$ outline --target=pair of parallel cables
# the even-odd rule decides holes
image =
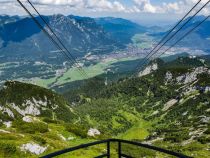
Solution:
[[[161,40],[144,58],[137,66],[135,69],[135,71],[134,75],[135,75],[136,71],[140,71],[151,58],[158,53],[159,50],[164,46],[180,32],[191,20],[209,4],[210,0],[205,3],[196,13],[192,16],[177,30],[175,30],[186,18],[198,5],[203,0],[199,0],[190,10],[171,30],[164,36]],[[20,0],[17,0],[26,12],[31,16],[34,21],[38,26],[48,37],[59,50],[74,64],[75,64],[82,76],[88,77],[85,71],[79,65],[74,57],[66,47],[47,22],[43,17],[38,11],[32,3],[28,0],[27,0],[28,2],[40,17],[47,27],[49,29],[56,39],[56,40],[50,35],[48,31],[46,31],[42,25],[39,22],[30,12],[23,4]],[[164,54],[182,40],[196,29],[207,20],[210,16],[210,15],[201,21],[194,27],[186,33],[180,38],[171,46],[163,52],[157,57],[159,57]],[[172,35],[170,34],[173,33]],[[171,35],[170,37],[168,36]]]
[[[188,12],[171,30],[167,33],[153,49],[144,57],[142,61],[138,63],[135,69],[135,71],[133,75],[134,77],[140,70],[141,72],[145,65],[146,64],[151,60],[153,56],[157,54],[160,49],[164,46],[180,32],[195,16],[200,12],[209,4],[210,0],[205,3],[199,10],[195,12],[193,16],[189,17],[184,23],[185,24],[182,24],[180,28],[176,30],[176,29],[186,18],[198,5],[203,0],[199,0]],[[158,55],[156,58],[158,58],[160,57],[176,45],[181,41],[187,36],[193,32],[194,31],[210,17],[210,15],[206,17],[195,26],[187,32],[173,44],[167,49]],[[170,34],[173,33],[172,35]]]
[[[33,20],[36,24],[44,33],[57,48],[73,65],[77,68],[79,73],[85,78],[88,78],[88,76],[87,74],[77,61],[75,58],[63,43],[59,37],[56,34],[48,23],[44,18],[38,11],[32,3],[28,0],[27,1],[38,15],[45,24],[47,28],[48,28],[51,33],[48,32],[40,23],[35,17],[25,6],[20,0],[17,0],[18,2],[21,6]]]

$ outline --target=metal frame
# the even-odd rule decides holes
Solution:
[[[173,156],[180,158],[193,158],[182,154],[171,151],[157,147],[144,144],[137,142],[125,140],[115,139],[106,139],[108,140],[103,140],[89,143],[85,144],[84,144],[70,148],[69,148],[55,152],[45,156],[41,157],[42,158],[51,158],[67,153],[75,151],[81,149],[101,144],[107,144],[107,153],[102,155],[100,155],[94,158],[103,158],[105,157],[110,158],[110,143],[113,142],[118,143],[118,157],[120,158],[124,157],[125,158],[133,158],[133,157],[122,153],[122,150],[121,145],[124,144],[128,144],[136,146],[141,147],[152,150],[160,152]]]

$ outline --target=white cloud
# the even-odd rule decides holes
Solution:
[[[175,13],[181,13],[182,11],[180,7],[181,6],[182,6],[181,2],[177,2],[179,3],[175,2],[173,3],[163,3],[162,7],[162,11],[166,13],[168,12],[168,13],[172,12],[171,13],[177,12]]]
[[[89,13],[93,12],[92,13],[96,14],[96,12],[111,13],[133,13],[154,13],[159,14],[157,13],[166,14],[170,13],[177,14],[184,14],[188,10],[196,3],[199,1],[197,0],[178,0],[174,2],[168,2],[167,0],[163,0],[163,1],[159,3],[153,4],[151,0],[130,0],[132,5],[126,5],[125,0],[29,0],[33,3],[34,3],[43,14],[50,14],[61,13],[65,14],[74,13],[72,14],[82,13],[84,14],[88,12]],[[19,5],[16,0],[0,0],[0,14],[4,13],[8,14],[9,13],[17,14],[24,13],[24,11]],[[202,12],[202,14],[209,15],[210,13],[210,8],[208,5]],[[29,7],[29,5],[27,5],[27,0],[21,0],[21,1]],[[202,0],[202,4],[206,3],[209,0]],[[202,6],[200,4],[198,8]]]
[[[83,0],[32,0],[30,1],[38,4],[49,5],[80,5],[78,4],[83,3]]]
[[[86,2],[86,6],[84,7],[88,8],[102,11],[106,10],[113,9],[113,3],[109,2],[111,1],[103,0],[89,0]]]
[[[178,0],[175,2],[163,2],[158,5],[153,5],[150,0],[133,0],[134,4],[137,6],[133,7],[133,10],[138,12],[155,13],[168,13],[181,14],[186,13],[186,10],[191,10],[189,9],[199,1],[197,0]],[[210,13],[210,5],[208,5],[203,11],[201,14],[205,14],[206,15]],[[209,1],[210,0],[202,0],[200,3],[200,5],[198,5],[197,10],[203,5]]]
[[[156,13],[157,10],[158,9],[149,3],[147,3],[146,5],[145,3],[144,10],[144,11],[152,13]]]
[[[169,2],[169,3],[164,2],[159,4],[160,5],[153,5],[150,0],[133,0],[133,1],[136,5],[139,11],[140,9],[140,12],[153,13],[162,13],[175,12],[179,12],[180,10],[180,6],[182,2],[181,1],[172,3]]]
[[[133,1],[136,6],[135,7],[135,11],[137,9],[142,12],[156,13],[157,9],[156,6],[152,5],[150,1],[151,0],[133,0]]]
[[[199,1],[197,0],[182,0],[179,5],[180,7],[180,12],[182,13],[186,12],[186,9],[188,9],[194,5]],[[210,13],[210,3],[198,14],[203,15],[209,15]],[[198,5],[196,10],[198,10],[205,4],[210,0],[201,0],[200,4]]]
[[[117,11],[126,11],[126,9],[120,2],[116,1],[112,4],[115,6],[113,7],[117,9]]]
[[[42,5],[58,5],[62,6],[75,7],[80,9],[84,9],[90,11],[95,11],[93,12],[99,11],[103,11],[120,12],[124,12],[126,11],[126,7],[121,3],[118,1],[100,0],[31,0],[31,2]]]

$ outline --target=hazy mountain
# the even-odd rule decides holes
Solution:
[[[44,17],[50,25],[57,35],[57,36],[61,38],[63,42],[70,50],[75,56],[82,56],[90,51],[103,52],[109,52],[116,48],[122,47],[123,45],[116,42],[108,35],[100,25],[96,24],[95,20],[91,18],[80,17],[80,18],[73,16],[54,15],[52,16],[46,16]],[[1,48],[0,50],[1,54],[7,54],[27,56],[39,57],[40,56],[50,56],[49,51],[57,51],[57,48],[54,47],[50,41],[37,26],[32,19],[27,17],[16,21],[9,22],[3,23],[0,27],[0,38]],[[36,17],[37,20],[46,28],[46,27],[39,17]]]
[[[147,32],[147,28],[143,26],[137,24],[128,20],[120,18],[107,17],[103,18],[97,18],[96,20],[97,24],[101,24],[105,31],[109,32],[113,38],[121,43],[125,43],[127,44],[131,42],[131,38],[136,34],[140,33],[144,33]]]
[[[7,23],[14,22],[20,19],[22,17],[16,16],[2,15],[0,15],[0,25]]]
[[[158,33],[159,34],[153,32],[161,31],[161,28],[153,27],[148,28],[144,27],[125,19],[108,17],[95,19],[87,17],[82,17],[70,15],[71,16],[55,15],[52,16],[45,16],[46,21],[52,26],[52,28],[71,52],[76,56],[83,56],[88,53],[96,54],[109,53],[113,50],[121,48],[125,48],[125,45],[132,42],[132,37],[136,34],[148,32],[152,36],[160,38],[166,32]],[[32,59],[54,57],[60,54],[57,49],[36,25],[32,19],[27,17],[10,16],[4,15],[0,17],[0,51],[2,55],[10,56],[10,61],[12,57],[13,58],[28,58]],[[192,48],[209,50],[210,48],[209,41],[210,33],[208,28],[210,20],[209,20],[202,25],[193,33],[180,43],[178,46],[190,47]],[[206,17],[202,16],[198,16],[191,22],[185,27],[183,31],[179,33],[179,36],[183,34],[198,23]],[[35,18],[46,28],[45,24],[41,21],[39,17]],[[199,41],[194,45],[194,41]]]
[[[183,46],[187,47],[188,46],[192,48],[194,48],[208,50],[210,49],[210,29],[209,31],[210,23],[210,19],[209,19],[206,21],[201,25],[191,34],[183,40],[179,46]],[[203,20],[207,17],[204,16],[198,16],[188,24],[180,34],[182,34],[190,29],[191,29],[197,25]],[[196,41],[196,45],[195,43]]]
[[[177,44],[177,46],[184,47],[189,47],[195,49],[207,50],[207,52],[209,51],[210,47],[210,29],[209,31],[210,23],[210,19],[209,19],[202,24],[195,30],[190,34],[183,39],[182,41]],[[198,24],[207,17],[203,16],[197,16],[195,17],[194,17],[192,21],[191,21],[176,35],[174,39],[172,39],[168,44],[176,43],[174,42],[177,40],[194,27],[198,25]],[[167,32],[163,32],[161,33],[153,34],[155,37],[156,35],[160,37],[164,36]],[[189,17],[183,21],[182,24],[183,24],[191,17]],[[179,29],[181,25],[176,29],[177,30]],[[195,43],[196,41],[196,45]]]

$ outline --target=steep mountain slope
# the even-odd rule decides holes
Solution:
[[[210,25],[210,19],[208,19],[205,23],[201,24],[203,25],[194,32],[198,33],[201,37],[205,38],[209,38],[210,36],[210,30],[208,29]],[[197,16],[186,26],[189,27],[193,27],[191,26],[196,25],[200,22],[206,18],[206,16]],[[187,18],[186,20],[188,20]]]
[[[210,19],[206,19],[208,20],[206,21],[195,30],[189,35],[182,40],[182,41],[177,44],[177,46],[182,47],[187,47],[195,49],[199,49],[209,51],[210,49],[210,29],[209,31],[210,23]],[[173,39],[175,40],[170,40],[172,41],[168,43],[171,45],[173,43],[183,35],[190,30],[196,26],[207,17],[203,16],[196,16],[193,20],[188,23],[176,36],[177,37]],[[167,34],[167,32],[163,32],[161,33],[153,34],[153,36],[161,37],[165,34]],[[183,24],[188,21],[190,17],[186,19],[181,23]],[[178,30],[181,26],[180,27],[176,29]],[[196,44],[194,44],[195,42],[196,40]]]
[[[116,47],[121,47],[122,45],[117,43],[112,39],[108,35],[103,29],[100,25],[97,25],[94,19],[71,16],[57,15],[47,16],[44,17],[58,36],[61,38],[64,43],[70,50],[74,55],[78,56],[82,56],[88,52],[91,51],[103,50],[104,52],[113,50]],[[49,53],[51,51],[56,51],[56,48],[51,44],[49,40],[41,31],[36,25],[31,18],[26,17],[16,21],[8,22],[10,23],[5,23],[0,26],[0,30],[1,48],[0,50],[1,54],[7,55],[9,54],[15,56],[19,56],[23,54],[27,57],[31,56],[36,57],[40,57],[40,55],[45,56],[50,56]],[[42,25],[46,28],[45,24],[41,20],[39,17],[36,17],[37,20],[41,22]]]
[[[130,78],[124,78],[115,83],[105,85],[103,80],[99,80],[95,78],[89,81],[82,87],[68,92],[64,94],[69,103],[67,103],[63,97],[49,90],[40,87],[18,82],[6,82],[5,86],[0,92],[0,117],[1,121],[0,128],[0,150],[4,157],[12,156],[13,157],[28,157],[42,155],[57,150],[87,142],[91,140],[108,138],[112,137],[139,141],[200,158],[209,157],[210,122],[210,70],[208,66],[208,61],[201,58],[187,57],[179,57],[178,59],[169,62],[165,62],[159,59],[152,62],[143,70],[147,73],[140,73],[142,77]],[[165,157],[157,153],[128,146],[123,151],[134,157]],[[103,148],[92,149],[88,156],[92,157],[100,151],[103,153]],[[78,157],[83,155],[88,151],[84,151],[79,153],[73,153],[74,156]]]
[[[143,33],[147,32],[147,28],[139,25],[128,20],[127,20],[120,18],[104,17],[106,18],[100,18],[96,19],[97,24],[100,24],[104,29],[106,31],[117,41],[120,41],[118,42],[128,44],[132,42],[131,39],[134,35],[139,33]]]
[[[75,110],[79,113],[82,113],[80,124],[84,124],[95,125],[99,130],[116,137],[127,139],[133,139],[143,141],[147,143],[166,148],[189,155],[196,157],[210,157],[210,152],[208,151],[209,145],[209,139],[210,103],[210,78],[209,80],[210,71],[203,59],[185,57],[181,57],[176,60],[168,63],[159,60],[158,63],[154,62],[145,69],[148,73],[140,73],[142,77],[127,79],[123,79],[116,83],[101,88],[100,93],[96,91],[96,95],[93,95],[94,89],[92,92],[88,91],[81,93],[81,90],[76,97],[69,98],[70,94],[64,94],[70,101],[77,105]],[[156,65],[157,69],[151,69],[152,65]],[[155,155],[155,153],[151,153],[151,157]],[[128,152],[132,154],[136,152]]]
[[[24,117],[30,116],[37,117],[49,117],[47,118],[52,119],[56,120],[57,119],[69,122],[71,122],[75,115],[71,110],[72,110],[68,104],[63,97],[49,90],[40,87],[14,81],[10,81],[6,82],[3,88],[0,92],[1,116],[2,121],[11,121],[15,120],[19,118],[21,119]],[[9,119],[7,120],[4,119]]]
[[[210,39],[210,29],[209,31],[210,23],[210,19],[209,19],[204,23],[191,34],[184,40],[180,44],[179,46],[187,46],[192,48],[208,50],[210,49],[209,43],[210,43],[209,37]],[[206,18],[205,16],[197,16],[194,20],[190,22],[180,34],[184,34],[182,33],[185,32],[199,24],[202,20]],[[196,45],[192,43],[195,41],[199,41]]]
[[[0,25],[7,23],[13,22],[18,20],[22,17],[16,16],[2,15],[0,15],[0,16]]]
[[[66,148],[75,144],[82,143],[81,137],[86,138],[87,136],[88,129],[84,128],[81,125],[80,128],[73,124],[78,118],[75,113],[72,107],[67,103],[63,97],[47,89],[37,86],[29,84],[22,83],[14,81],[9,81],[5,83],[4,88],[0,90],[0,158],[17,157],[37,157],[41,155],[61,149]]]

